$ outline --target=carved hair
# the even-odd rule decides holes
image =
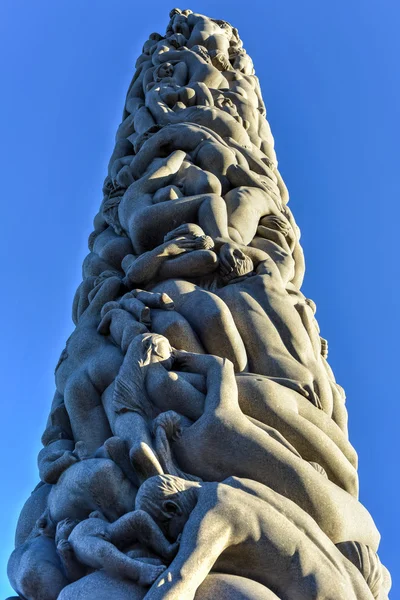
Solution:
[[[163,502],[167,499],[173,500],[181,497],[180,493],[188,489],[188,482],[175,476],[166,474],[167,475],[157,475],[146,480],[141,486],[138,491],[135,502],[135,509],[144,510],[150,514],[155,520],[161,520],[165,519],[165,514],[163,510]]]

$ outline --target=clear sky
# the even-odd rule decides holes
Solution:
[[[400,534],[398,509],[399,477],[399,323],[397,306],[399,294],[399,165],[399,4],[394,0],[292,0],[204,1],[193,1],[189,8],[230,22],[237,27],[259,75],[283,175],[291,193],[290,205],[300,227],[308,267],[303,291],[317,303],[321,334],[329,340],[329,359],[340,384],[346,389],[351,441],[359,453],[360,497],[374,517],[383,537],[379,555],[396,579]],[[1,543],[0,598],[11,593],[5,573],[19,510],[37,482],[36,457],[54,389],[53,369],[72,327],[71,306],[94,215],[101,201],[101,189],[127,89],[143,42],[152,31],[164,33],[171,5],[160,0],[137,2],[133,0],[0,0],[0,51],[2,91],[0,97],[2,188],[1,256],[3,261],[1,303],[2,432],[1,437],[2,488],[0,517]],[[400,584],[395,581],[390,600],[400,599]]]

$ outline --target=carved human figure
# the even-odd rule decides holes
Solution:
[[[44,519],[39,519],[34,528],[24,543],[18,546],[11,555],[8,563],[7,572],[12,586],[19,596],[31,600],[57,600],[59,593],[69,582],[56,549],[55,538],[55,529],[53,525]]]
[[[48,497],[45,516],[48,521],[55,524],[65,519],[78,520],[86,519],[94,511],[100,511],[111,522],[133,509],[136,492],[136,488],[131,481],[114,461],[106,458],[90,458],[76,463],[68,468],[60,477],[57,483],[53,485]]]
[[[57,366],[55,374],[57,390],[64,399],[65,405],[68,412],[75,441],[83,441],[89,454],[93,454],[112,433],[101,402],[101,394],[112,382],[117,374],[123,358],[121,350],[113,344],[104,336],[97,332],[100,319],[100,310],[104,304],[118,296],[121,286],[121,280],[116,277],[110,277],[102,282],[94,292],[89,305],[83,313],[75,330],[71,336]],[[96,421],[96,428],[88,429],[88,423],[91,417]]]
[[[165,566],[161,564],[153,564],[144,560],[133,558],[129,555],[129,549],[135,542],[139,542],[151,549],[167,561],[171,560],[177,552],[178,542],[171,544],[149,514],[142,511],[132,511],[122,516],[114,522],[110,523],[98,514],[94,513],[74,527],[68,537],[59,541],[57,548],[63,554],[71,550],[79,563],[93,569],[104,569],[105,572],[114,577],[136,581],[141,585],[149,585],[165,570]],[[61,521],[60,526],[64,526]]]
[[[70,419],[74,440],[83,442],[88,455],[94,455],[95,451],[113,434],[102,401],[102,394],[114,381],[121,367],[124,355],[131,341],[138,335],[149,330],[143,320],[149,317],[149,308],[140,300],[140,296],[149,304],[161,310],[171,308],[171,300],[164,294],[138,293],[132,292],[122,297],[119,303],[114,300],[120,295],[121,281],[118,277],[109,277],[104,280],[89,293],[90,303],[81,316],[77,326],[67,343],[56,370],[56,383],[59,394],[64,400]]]
[[[329,479],[356,497],[358,492],[358,482],[356,470],[357,458],[353,449],[342,432],[332,420],[308,401],[305,396],[306,392],[293,381],[285,379],[263,377],[255,374],[248,373],[236,375],[239,405],[244,414],[255,420],[257,427],[261,423],[270,426],[281,433],[289,447],[294,448],[307,460],[321,465],[327,472]],[[179,353],[172,351],[172,357],[178,357],[170,369],[164,368],[168,363],[168,346],[164,362],[151,362],[151,368],[147,368],[145,381],[146,395],[154,406],[161,412],[172,410],[181,414],[192,421],[197,421],[204,413],[204,402],[207,389],[205,375],[180,370]],[[142,358],[140,346],[130,356],[129,364],[139,364]]]
[[[187,69],[187,80],[184,85],[199,82],[204,83],[207,87],[216,89],[229,87],[228,82],[222,73],[210,63],[211,61],[207,53],[200,52],[196,52],[195,49],[189,49],[185,47],[178,50],[172,50],[153,55],[153,63],[159,64],[166,62],[176,65],[180,69],[183,62]]]
[[[85,259],[83,263],[83,277],[98,276],[103,272],[109,270],[121,270],[121,263],[123,258],[133,250],[129,239],[116,234],[113,228],[109,226],[104,222],[89,236],[89,248],[91,251]]]
[[[52,484],[56,483],[61,473],[85,455],[85,451],[78,442],[77,447],[74,442],[69,419],[64,403],[60,402],[51,412],[49,417],[47,426],[42,436],[42,440],[43,447],[39,453],[38,458],[38,468],[40,477],[43,482]]]
[[[290,600],[308,599],[312,597],[358,599],[372,600],[372,596],[364,580],[350,562],[342,558],[340,553],[309,516],[290,501],[268,488],[252,481],[230,478],[221,483],[196,483],[165,475],[149,479],[140,489],[136,501],[137,508],[147,511],[172,539],[182,534],[178,553],[165,573],[160,576],[147,595],[147,600],[193,600],[196,590],[211,569],[249,576],[274,592],[280,597]]]
[[[203,414],[193,425],[176,413],[170,412],[163,413],[154,420],[154,430],[161,426],[170,439],[171,449],[181,469],[208,481],[220,481],[232,475],[247,477],[260,482],[295,502],[312,516],[321,528],[335,543],[349,539],[354,539],[376,548],[378,536],[375,526],[369,514],[355,498],[334,484],[263,429],[251,422],[244,416],[239,407],[237,388],[233,367],[229,361],[208,355],[193,355],[189,353],[178,353],[179,359],[188,371],[206,375],[207,387]],[[218,455],[218,462],[212,459]]]
[[[190,154],[194,163],[204,170],[213,174],[221,183],[223,194],[230,190],[230,184],[226,176],[227,171],[230,166],[239,164],[244,167],[251,168],[254,173],[268,178],[279,185],[278,192],[283,193],[281,180],[278,173],[270,169],[270,161],[255,147],[249,149],[242,146],[230,138],[224,140],[212,130],[192,123],[179,123],[174,125],[169,125],[142,137],[142,143],[136,145],[137,154],[133,158],[128,156],[123,160],[116,160],[111,170],[111,174],[114,180],[121,167],[129,165],[129,170],[134,179],[140,178],[155,158],[162,156],[167,156],[175,150],[183,150]],[[287,188],[282,198],[283,203],[287,203]],[[124,183],[117,178],[119,185]]]
[[[124,282],[128,287],[139,285],[146,285],[152,281],[163,280],[176,277],[184,277],[202,276],[215,271],[218,265],[218,259],[216,253],[212,251],[213,241],[209,237],[204,235],[203,229],[194,224],[188,224],[187,235],[169,239],[159,246],[139,256],[131,255],[126,256],[122,265],[126,274]]]

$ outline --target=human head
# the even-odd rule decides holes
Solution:
[[[221,52],[216,52],[211,58],[212,65],[220,71],[225,71],[232,70],[232,67],[229,61],[229,60],[225,54]]]
[[[172,78],[174,74],[174,67],[171,63],[167,62],[164,62],[159,65],[154,69],[153,74],[153,78],[155,82],[157,82],[161,81],[166,78]]]
[[[135,510],[143,510],[149,514],[158,524],[162,528],[166,535],[172,539],[176,539],[183,529],[189,517],[197,502],[197,492],[201,485],[196,482],[191,482],[175,476],[169,475],[157,475],[146,480],[139,489],[136,497],[135,506]]]
[[[172,353],[172,349],[168,339],[161,335],[153,333],[145,333],[136,337],[134,341],[139,347],[140,354],[142,355],[141,366],[148,366],[148,365],[160,362],[167,370],[171,368],[173,362]]]
[[[230,55],[230,58],[233,68],[241,72],[245,75],[254,75],[254,70],[253,63],[251,57],[247,54],[245,50],[240,49],[234,51],[234,53]]]

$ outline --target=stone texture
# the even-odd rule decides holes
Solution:
[[[74,329],[55,369],[56,389],[37,462],[41,481],[24,506],[17,526],[16,545],[8,566],[10,580],[19,597],[29,600],[123,599],[170,600],[208,599],[323,600],[385,600],[390,588],[390,576],[377,557],[379,534],[371,517],[358,500],[357,456],[348,439],[345,395],[327,363],[327,341],[320,336],[315,304],[300,291],[305,268],[298,227],[288,206],[288,192],[278,170],[274,144],[253,63],[244,49],[236,27],[186,10],[173,9],[165,36],[153,32],[145,43],[127,97],[103,189],[103,198],[89,241],[89,253],[83,264],[83,279],[73,299]]]

